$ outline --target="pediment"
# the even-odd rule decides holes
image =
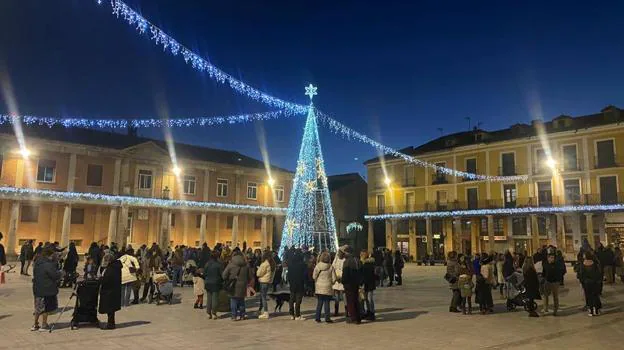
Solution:
[[[165,160],[169,161],[169,155],[166,149],[164,149],[152,141],[148,141],[125,149],[122,152],[126,155],[132,158],[139,159],[146,159],[160,161]]]

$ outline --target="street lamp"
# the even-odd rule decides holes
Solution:
[[[275,181],[274,179],[270,177],[267,181],[268,185],[271,187],[273,187],[275,185]]]
[[[24,147],[25,148],[20,148],[18,152],[19,152],[24,159],[28,159],[31,154],[31,151],[28,149]]]
[[[387,186],[390,187],[391,183],[391,181],[387,176],[384,181]]]
[[[180,175],[182,171],[181,167],[180,169],[176,164],[172,169],[172,173],[173,172],[175,176],[180,176]]]
[[[557,170],[557,163],[553,158],[550,157],[546,160],[546,164],[553,172]]]

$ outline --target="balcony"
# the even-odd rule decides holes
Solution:
[[[449,182],[446,174],[440,173],[434,173],[436,174],[432,174],[432,179],[431,181],[432,185],[444,184],[448,184]]]
[[[572,159],[568,160],[564,159],[562,165],[561,163],[561,167],[560,171],[565,172],[570,172],[583,171],[583,165],[584,161],[581,159]]]
[[[604,158],[599,157],[596,160],[594,164],[594,169],[601,169],[617,167],[623,166],[621,165],[624,164],[624,160],[619,158],[618,157],[614,155],[613,157],[602,157]]]
[[[462,181],[464,182],[475,181],[475,179],[468,177],[462,177]],[[466,170],[466,172],[476,174],[478,174],[478,170],[474,169],[470,169],[472,170]]]
[[[414,179],[404,179],[402,183],[402,187],[415,187],[416,185],[416,180]]]
[[[520,168],[516,166],[517,167],[499,167],[498,170],[498,176],[514,176],[518,175],[523,174],[523,169]]]

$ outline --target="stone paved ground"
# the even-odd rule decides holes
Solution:
[[[207,319],[205,313],[192,309],[192,288],[176,289],[182,300],[178,305],[137,305],[117,313],[118,330],[110,332],[85,327],[75,331],[69,331],[70,312],[63,316],[59,329],[53,333],[30,332],[32,295],[28,278],[13,274],[9,275],[8,283],[0,288],[0,348],[91,349],[127,349],[139,346],[150,348],[170,348],[177,345],[182,349],[223,347],[257,349],[317,349],[322,348],[335,349],[347,344],[355,350],[377,345],[388,348],[499,349],[513,348],[524,349],[596,349],[621,348],[624,343],[624,285],[606,286],[604,296],[604,316],[591,318],[581,311],[581,292],[573,276],[568,274],[566,282],[567,293],[563,298],[561,315],[529,319],[525,312],[505,312],[503,303],[495,292],[496,314],[484,316],[479,315],[467,316],[447,313],[450,294],[443,281],[444,267],[422,267],[410,265],[405,268],[405,286],[384,288],[376,294],[379,322],[357,326],[344,324],[344,318],[336,318],[337,324],[315,324],[312,314],[315,300],[304,299],[306,322],[291,321],[285,314],[268,320],[251,319],[243,322],[233,322],[228,319],[213,321]],[[64,290],[58,299],[62,305],[67,301],[68,291]]]

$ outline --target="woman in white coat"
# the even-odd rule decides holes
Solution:
[[[126,307],[130,305],[130,299],[132,290],[134,285],[138,279],[137,276],[137,270],[141,267],[138,261],[132,254],[132,250],[128,251],[118,259],[122,263],[121,275],[122,291],[122,295],[121,306]]]
[[[345,260],[345,254],[343,250],[345,246],[339,248],[339,250],[332,264],[333,268],[334,268],[337,279],[333,286],[335,302],[334,312],[334,316],[338,316],[340,302],[343,298],[344,292],[344,287],[342,283],[341,283],[343,271],[343,267]],[[345,316],[347,312],[346,305],[345,305]]]
[[[321,309],[324,308],[325,316],[325,322],[329,323],[333,322],[330,317],[330,309],[329,304],[333,294],[333,286],[337,279],[335,271],[333,266],[329,264],[330,262],[330,256],[328,252],[324,252],[319,256],[319,261],[315,267],[313,273],[313,278],[315,282],[315,293],[317,297],[317,303],[315,317],[315,321],[320,324],[321,320]]]

